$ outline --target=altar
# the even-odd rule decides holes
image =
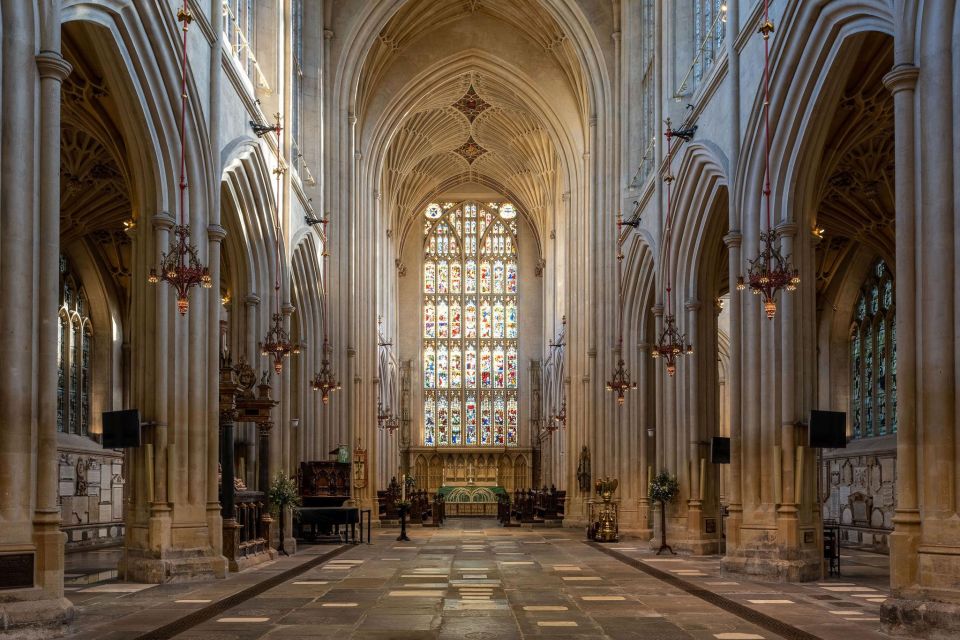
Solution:
[[[504,488],[489,482],[479,483],[465,482],[467,483],[455,482],[457,483],[446,484],[438,489],[438,493],[445,499],[445,512],[448,517],[480,516],[497,517],[497,507],[500,497],[508,495]]]
[[[498,488],[508,494],[518,488],[531,487],[532,451],[528,448],[520,447],[503,449],[473,448],[446,449],[430,447],[412,447],[402,453],[408,459],[407,466],[418,487],[432,493],[448,487]],[[473,503],[473,492],[469,492]]]

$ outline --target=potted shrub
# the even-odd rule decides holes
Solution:
[[[279,517],[279,540],[278,553],[288,555],[284,548],[284,514],[287,508],[299,507],[302,503],[298,490],[296,482],[281,471],[276,476],[268,491],[268,498],[272,515]]]
[[[679,492],[679,484],[676,477],[671,475],[667,471],[662,471],[652,479],[648,489],[648,496],[651,502],[659,503],[661,515],[661,545],[657,552],[657,556],[666,549],[672,554],[676,555],[672,549],[666,542],[666,504],[674,501]]]

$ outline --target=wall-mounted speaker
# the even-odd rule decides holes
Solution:
[[[730,464],[731,460],[730,437],[720,437],[714,436],[711,442],[711,462],[714,464]]]
[[[139,411],[135,409],[118,411],[102,412],[102,447],[107,448],[130,448],[139,447],[141,443],[141,425]]]
[[[808,434],[808,445],[812,448],[846,448],[846,412],[812,410],[810,420]]]

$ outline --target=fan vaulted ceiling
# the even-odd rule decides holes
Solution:
[[[542,124],[523,104],[522,100],[494,81],[475,72],[450,78],[427,97],[419,110],[408,114],[390,145],[386,157],[382,194],[396,221],[401,224],[420,209],[428,199],[454,184],[468,182],[483,184],[515,200],[538,228],[542,228],[552,195],[556,193],[558,157],[554,146]]]
[[[446,76],[434,73],[438,80],[415,96],[412,106],[403,110],[398,123],[388,126],[392,134],[384,153],[379,194],[383,213],[389,217],[389,228],[400,230],[401,237],[429,200],[451,194],[464,184],[486,194],[500,194],[515,202],[541,236],[554,224],[552,219],[563,188],[557,132],[545,124],[544,101],[555,112],[561,108],[567,124],[575,130],[584,127],[586,98],[585,79],[575,49],[547,8],[538,0],[409,0],[391,18],[380,33],[365,62],[358,89],[356,108],[359,114],[377,113],[385,104],[402,98],[402,77],[413,83],[417,73],[443,67],[444,62],[462,53],[468,57]],[[539,107],[531,100],[537,94]]]

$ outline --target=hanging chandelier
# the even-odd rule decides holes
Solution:
[[[769,85],[769,38],[775,27],[769,17],[769,0],[764,0],[764,19],[759,29],[764,41],[764,99],[765,171],[762,195],[764,201],[766,217],[766,230],[759,233],[762,249],[757,257],[749,261],[749,265],[746,276],[738,276],[737,289],[742,291],[749,287],[753,294],[761,296],[766,317],[771,320],[775,317],[777,309],[776,296],[779,291],[795,291],[800,281],[799,270],[790,265],[790,256],[783,256],[776,243],[780,235],[772,228],[770,172],[770,134],[769,111],[770,96]]]
[[[676,372],[676,365],[680,356],[693,354],[693,347],[687,340],[686,335],[679,330],[672,309],[672,271],[669,258],[672,235],[672,185],[674,178],[671,171],[673,150],[672,141],[675,136],[685,141],[691,140],[695,127],[682,126],[678,131],[672,128],[671,121],[667,118],[665,136],[667,143],[667,172],[663,179],[666,184],[667,211],[665,219],[663,238],[664,250],[664,268],[666,272],[665,284],[666,312],[661,333],[651,349],[651,356],[656,359],[663,359],[668,376],[673,377]]]
[[[664,319],[664,327],[656,343],[651,350],[651,357],[656,358],[663,358],[668,376],[673,376],[676,371],[677,358],[682,355],[693,355],[693,347],[687,341],[686,336],[679,331],[672,314],[667,314]]]
[[[169,250],[161,254],[159,269],[151,267],[147,280],[154,285],[163,280],[175,289],[177,298],[177,309],[181,316],[185,315],[189,308],[189,292],[194,287],[212,288],[212,279],[208,267],[201,263],[195,247],[190,244],[190,233],[189,226],[185,221],[185,193],[188,187],[185,175],[185,117],[187,105],[187,30],[193,18],[185,0],[183,6],[178,10],[177,20],[182,23],[182,70],[181,93],[179,204],[179,224],[174,226]]]
[[[625,401],[625,393],[629,390],[636,390],[637,384],[631,381],[629,373],[625,366],[625,362],[621,357],[618,361],[617,366],[613,373],[612,379],[606,383],[606,390],[616,392],[617,404],[622,406]]]
[[[323,354],[320,369],[311,381],[312,388],[321,393],[321,398],[324,405],[328,404],[330,391],[341,390],[341,384],[333,372],[330,360],[331,348],[329,343],[327,331],[329,314],[328,305],[329,286],[326,286],[322,294],[323,316],[323,328],[324,334],[322,350]],[[329,266],[329,252],[328,248],[330,240],[328,228],[329,216],[325,216],[321,222],[323,230],[323,247],[322,258],[324,266],[323,276],[329,279],[330,275]]]
[[[300,345],[291,341],[289,334],[283,325],[283,317],[281,313],[274,313],[272,317],[272,324],[263,341],[258,344],[262,355],[272,357],[274,371],[278,374],[282,373],[284,359],[293,354],[300,354]]]
[[[333,372],[329,358],[330,346],[326,335],[323,342],[323,356],[320,370],[311,381],[312,389],[321,393],[321,399],[324,405],[329,404],[329,395],[331,391],[340,390],[341,386]]]
[[[553,417],[552,424],[547,430],[554,431],[563,428],[566,424],[567,419],[566,400],[564,399],[561,404],[560,411]]]
[[[637,389],[637,384],[632,381],[622,356],[623,340],[623,304],[622,281],[622,263],[623,259],[621,233],[623,224],[622,217],[618,212],[616,223],[617,269],[616,273],[618,296],[618,340],[617,353],[619,357],[617,365],[613,372],[611,380],[607,381],[606,390],[615,392],[618,406],[622,406],[625,401],[625,393],[629,390]]]
[[[393,432],[399,428],[399,419],[391,413],[384,411],[382,407],[382,402],[378,400],[378,410],[377,415],[378,427],[392,435]]]
[[[273,170],[277,180],[276,191],[275,224],[276,256],[275,269],[275,298],[276,310],[273,314],[271,326],[260,346],[261,354],[272,358],[274,371],[279,376],[282,372],[285,358],[300,352],[300,344],[292,342],[288,332],[284,327],[283,315],[280,311],[280,288],[282,231],[280,220],[282,177],[285,171],[281,156],[282,140],[281,116],[279,112],[274,115],[275,124],[272,130],[277,134],[277,150],[276,157],[277,165]]]

